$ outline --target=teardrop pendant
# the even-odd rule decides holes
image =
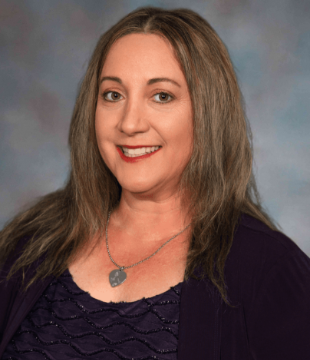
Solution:
[[[114,269],[116,270],[112,270],[109,275],[109,280],[112,287],[115,287],[122,284],[126,279],[127,278],[127,274],[122,270],[124,269]]]

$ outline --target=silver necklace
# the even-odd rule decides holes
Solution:
[[[140,261],[132,265],[126,267],[124,266],[119,266],[112,258],[109,250],[108,243],[108,238],[107,231],[109,220],[111,214],[111,210],[108,215],[108,218],[106,228],[106,243],[108,254],[111,260],[119,269],[112,270],[109,275],[109,280],[112,287],[114,287],[120,285],[126,280],[127,276],[127,275],[124,270],[135,266],[149,259],[157,253],[160,249],[177,236],[187,229],[190,225],[190,224],[183,230],[163,244],[160,248],[151,255],[143,260]]]

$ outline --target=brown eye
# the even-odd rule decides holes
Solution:
[[[115,102],[119,100],[121,95],[118,92],[110,91],[103,94],[103,96],[104,100],[112,102]],[[106,96],[109,94],[112,96],[107,98],[108,97]]]
[[[167,93],[163,92],[160,92],[160,93],[153,95],[155,96],[159,96],[159,101],[156,101],[156,102],[164,104],[165,103],[171,102],[172,100],[168,100],[168,98],[171,98],[172,99],[172,96]]]

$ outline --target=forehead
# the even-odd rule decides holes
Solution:
[[[116,72],[124,73],[124,75],[128,75],[138,73],[151,77],[159,75],[160,76],[166,75],[183,76],[181,66],[175,56],[173,50],[172,46],[167,39],[165,39],[158,35],[152,34],[129,34],[117,40],[111,47],[104,64],[102,71],[102,75],[116,75]]]

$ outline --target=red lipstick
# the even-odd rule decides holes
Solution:
[[[139,145],[135,146],[123,145],[118,145],[116,146],[125,147],[131,149],[133,149],[145,147],[150,147],[161,146],[159,145]]]
[[[158,152],[161,148],[161,147],[155,151],[151,153],[140,156],[134,157],[127,157],[117,145],[117,150],[123,160],[127,162],[132,163],[136,162],[140,160],[142,160],[149,157]],[[143,147],[145,146],[140,146],[130,147],[126,146],[124,147],[133,148]]]

